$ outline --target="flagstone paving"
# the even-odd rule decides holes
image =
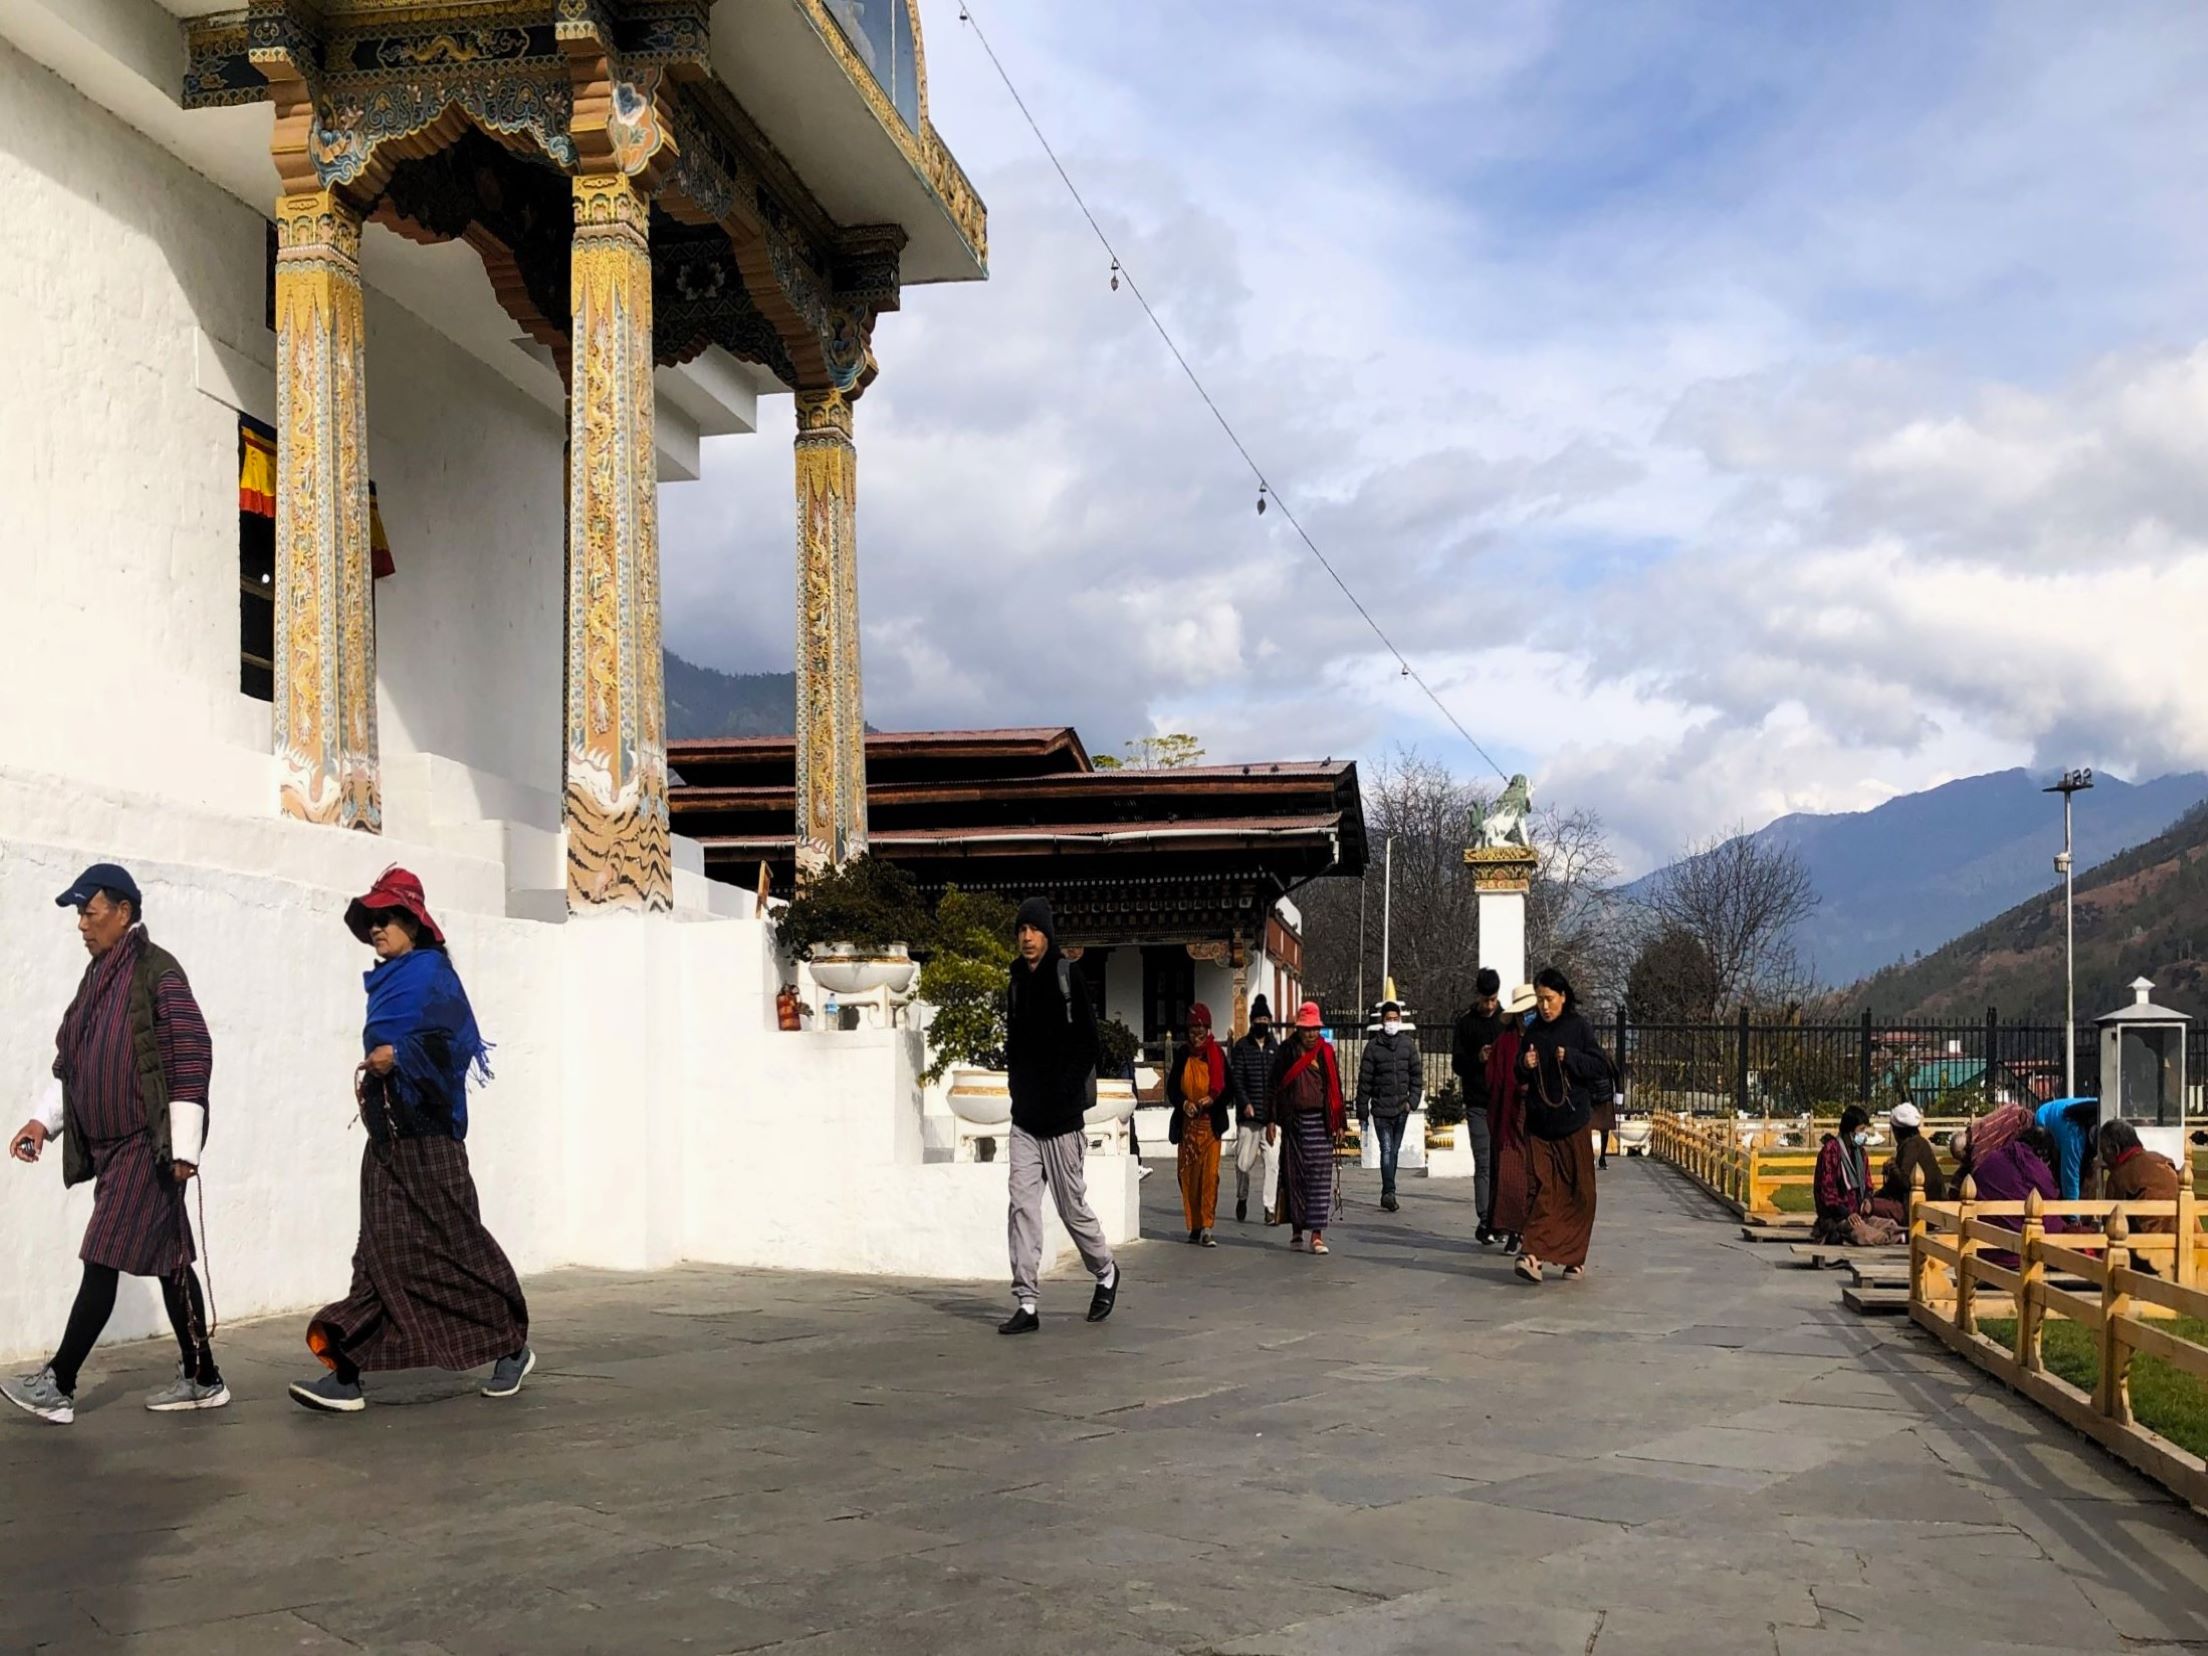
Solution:
[[[1039,1336],[999,1339],[1002,1295],[981,1288],[695,1269],[636,1276],[566,1272],[530,1284],[544,1366],[519,1400],[491,1404],[447,1376],[394,1379],[361,1417],[308,1417],[282,1398],[302,1367],[296,1319],[224,1331],[234,1407],[199,1417],[150,1417],[136,1405],[170,1360],[150,1342],[98,1354],[73,1428],[0,1418],[0,1648],[98,1652],[707,1653],[1392,1656],[1479,1652],[1808,1656],[2151,1651],[2208,1646],[2208,1522],[1902,1326],[1843,1314],[1832,1277],[1779,1268],[1669,1172],[1636,1160],[1603,1175],[1596,1269],[1584,1284],[1528,1289],[1471,1237],[1469,1184],[1408,1182],[1400,1215],[1378,1213],[1370,1175],[1355,1173],[1331,1258],[1288,1255],[1281,1232],[1224,1224],[1216,1252],[1156,1241],[1131,1251],[1121,1312],[1101,1329],[1082,1324],[1083,1285],[1052,1283]],[[1170,1166],[1144,1187],[1151,1230],[1177,1234]]]

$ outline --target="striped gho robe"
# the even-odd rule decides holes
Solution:
[[[137,1276],[172,1276],[196,1257],[184,1211],[184,1186],[174,1179],[168,1160],[198,1161],[213,1061],[211,1036],[187,982],[179,972],[167,972],[151,985],[155,1036],[170,1105],[170,1157],[157,1150],[137,1077],[130,1011],[133,975],[148,942],[141,926],[89,965],[57,1037],[55,1076],[68,1084],[72,1122],[91,1161],[95,1183],[93,1213],[79,1254],[83,1261]],[[60,1119],[57,1101],[49,1128]]]

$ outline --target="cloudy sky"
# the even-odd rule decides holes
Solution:
[[[1601,811],[1631,868],[1737,820],[1862,807],[1954,776],[2012,765],[2093,764],[2137,777],[2208,764],[2208,85],[2208,9],[2176,4],[1698,4],[1683,0],[1110,0],[973,0],[974,9],[1110,234],[1282,494],[1466,727],[1544,797]],[[1254,485],[1123,289],[949,0],[924,0],[932,115],[990,205],[992,280],[912,291],[876,333],[884,373],[859,408],[861,587],[868,718],[882,728],[1074,722],[1097,751],[1148,730],[1194,730],[1215,758],[1371,756],[1407,742],[1473,776],[1488,768],[1397,672]],[[663,496],[670,647],[724,670],[787,669],[794,625],[787,398],[752,437],[713,442],[704,479]]]

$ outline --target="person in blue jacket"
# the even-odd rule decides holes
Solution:
[[[2094,1166],[2099,1113],[2097,1098],[2062,1098],[2045,1103],[2036,1111],[2036,1123],[2051,1136],[2057,1149],[2059,1165],[2054,1168],[2061,1199],[2071,1201],[2080,1200],[2084,1182]]]

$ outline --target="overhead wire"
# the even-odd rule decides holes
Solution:
[[[1258,484],[1257,512],[1263,516],[1269,504],[1277,507],[1294,532],[1390,656],[1397,661],[1401,675],[1417,687],[1455,731],[1506,784],[1510,775],[1469,731],[1393,640],[1310,534],[1279,489],[1273,485],[1156,310],[1102,226],[999,57],[968,0],[961,0],[959,18],[973,33],[1011,99],[1109,259],[1112,285],[1115,292],[1123,281],[1166,348]]]

